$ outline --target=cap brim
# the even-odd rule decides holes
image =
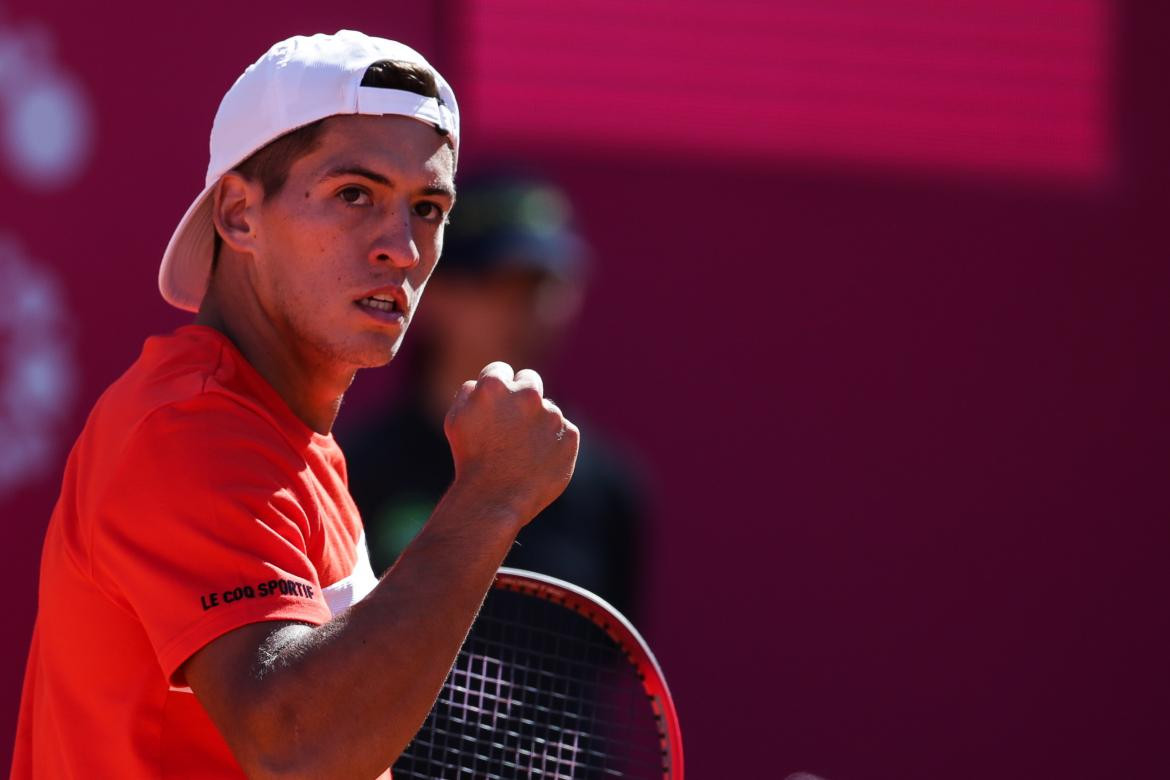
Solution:
[[[159,272],[159,289],[164,299],[173,306],[192,312],[198,311],[206,291],[210,276],[214,246],[215,231],[211,214],[214,183],[205,188],[187,210],[173,234],[164,253]]]

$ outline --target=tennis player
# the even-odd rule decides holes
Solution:
[[[70,456],[44,546],[37,617],[24,684],[12,777],[17,778],[371,778],[382,776],[422,723],[502,559],[520,528],[563,491],[574,469],[579,433],[544,396],[539,375],[493,362],[462,386],[444,423],[456,467],[453,483],[416,540],[379,583],[372,574],[356,509],[347,491],[345,461],[329,430],[355,372],[393,359],[440,253],[445,220],[452,207],[459,138],[458,108],[450,87],[417,52],[395,42],[344,31],[282,41],[249,67],[225,95],[213,124],[207,185],[182,219],[162,259],[159,288],[170,303],[198,313],[193,324],[147,341],[140,357],[98,400]]]

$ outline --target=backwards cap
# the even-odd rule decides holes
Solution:
[[[203,191],[194,199],[169,241],[159,270],[159,288],[165,300],[182,310],[197,311],[207,288],[213,256],[215,231],[211,214],[213,189],[219,178],[267,144],[285,134],[326,117],[343,114],[402,115],[430,124],[448,137],[457,157],[459,145],[459,115],[454,93],[443,77],[416,51],[401,43],[344,29],[333,35],[295,36],[276,44],[256,62],[247,68],[226,93],[215,116],[210,138],[210,159]],[[422,66],[434,74],[439,96],[432,98],[402,90],[360,86],[368,66],[383,59]]]

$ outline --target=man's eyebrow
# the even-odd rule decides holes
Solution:
[[[380,184],[387,186],[391,186],[391,180],[387,177],[381,174],[359,165],[343,165],[329,169],[321,178],[322,181],[349,176],[357,176],[366,178]]]
[[[359,165],[340,165],[330,169],[321,177],[321,181],[350,176],[359,176],[385,186],[393,186],[391,179],[382,174]],[[420,192],[425,195],[445,197],[453,201],[455,197],[455,192],[451,187],[441,186],[425,186]]]
[[[444,197],[452,201],[455,201],[455,191],[451,188],[444,186],[429,186],[423,188],[421,191],[423,195],[438,196]]]

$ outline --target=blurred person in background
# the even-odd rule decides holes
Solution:
[[[442,259],[430,281],[403,387],[392,404],[352,431],[346,441],[351,489],[364,521],[374,570],[379,574],[391,566],[423,525],[454,477],[452,458],[443,433],[443,417],[469,370],[495,360],[544,369],[582,307],[588,249],[575,227],[571,205],[563,190],[540,177],[514,170],[498,169],[462,181],[458,206],[447,229]],[[591,428],[583,439],[573,480],[559,499],[519,536],[504,564],[556,576],[596,592],[628,615],[636,611],[641,558],[639,540],[643,522],[643,493],[630,468]]]

